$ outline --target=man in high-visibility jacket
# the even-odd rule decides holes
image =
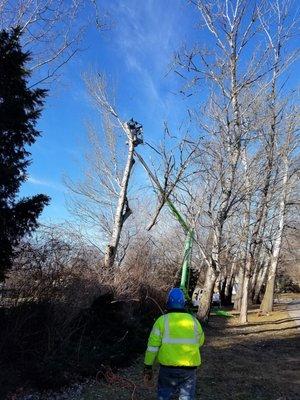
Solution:
[[[169,400],[173,394],[179,392],[179,400],[191,400],[195,399],[196,380],[196,371],[201,362],[200,348],[204,342],[204,334],[201,326],[198,320],[193,316],[185,311],[185,302],[184,293],[179,288],[173,288],[168,295],[167,305],[168,313],[158,318],[154,325],[150,334],[144,361],[144,380],[149,383],[152,379],[152,367],[156,360],[160,365],[158,380],[158,400]]]

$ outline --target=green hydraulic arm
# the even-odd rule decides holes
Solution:
[[[190,275],[190,270],[191,260],[192,250],[194,239],[194,230],[189,230],[186,236],[184,248],[183,263],[182,262],[181,278],[180,287],[184,292],[187,299],[189,299],[189,295],[188,293],[189,289]]]
[[[168,197],[165,201],[172,213],[181,225],[185,232],[186,236],[185,240],[183,258],[181,270],[181,274],[180,287],[183,291],[187,300],[189,300],[189,293],[188,295],[189,288],[190,270],[192,250],[193,244],[195,237],[194,229],[190,227],[172,202]],[[149,168],[142,157],[135,151],[135,154],[147,172],[153,182],[162,196],[166,196],[160,183],[156,177]]]
[[[186,235],[184,246],[183,259],[182,263],[181,272],[180,289],[182,289],[185,294],[186,298],[189,299],[189,295],[188,293],[189,289],[190,273],[191,258],[192,254],[192,250],[194,239],[194,229],[190,228],[186,221],[184,220],[182,216],[176,208],[174,204],[173,204],[168,198],[166,202],[169,207],[172,213],[179,222],[185,231]]]

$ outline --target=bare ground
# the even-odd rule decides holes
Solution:
[[[239,327],[237,318],[228,319],[212,316],[209,325],[205,330],[207,339],[202,351],[203,364],[198,372],[197,399],[203,400],[295,400],[300,398],[300,336],[295,321],[287,312],[287,304],[293,300],[300,300],[300,295],[281,296],[280,303],[276,304],[274,312],[270,316],[257,317],[257,309],[253,308],[249,314],[249,325]],[[145,388],[142,382],[142,373],[143,359],[139,358],[130,368],[117,370],[112,375],[107,369],[99,367],[99,372],[97,378],[83,384],[79,384],[60,393],[29,394],[21,397],[17,396],[13,399],[34,400],[145,400],[156,400],[155,387]]]
[[[300,339],[295,322],[289,315],[286,309],[286,302],[275,305],[275,310],[270,316],[258,317],[256,308],[250,311],[248,326],[238,326],[237,318],[227,319],[212,317],[210,324],[206,329],[207,340],[202,352],[203,364],[198,373],[197,394],[197,399],[210,400],[295,400],[300,398]],[[155,388],[144,389],[141,380],[142,358],[136,364],[127,370],[119,371],[112,384],[107,384],[102,381],[98,383],[91,383],[82,393],[80,400],[128,399],[143,400],[155,400]],[[294,294],[293,299],[300,298]],[[128,378],[128,382],[121,378]]]

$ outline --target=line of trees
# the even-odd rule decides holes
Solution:
[[[152,182],[159,182],[160,188],[154,185],[148,201],[149,189],[141,188],[134,179],[134,171],[142,158],[138,156],[136,147],[143,142],[139,125],[123,120],[108,92],[105,80],[101,74],[86,79],[88,90],[101,117],[105,140],[99,138],[99,133],[93,125],[89,126],[90,151],[87,155],[88,168],[81,182],[66,181],[71,193],[70,204],[81,226],[90,228],[89,241],[97,235],[96,247],[103,257],[103,263],[99,268],[113,271],[112,277],[117,282],[119,271],[123,273],[146,252],[142,262],[152,264],[151,257],[158,253],[162,264],[152,274],[165,274],[169,265],[176,266],[180,274],[181,246],[184,240],[183,233],[163,207],[170,198],[185,216],[189,224],[195,228],[195,241],[193,253],[193,268],[197,286],[204,287],[197,316],[202,320],[207,319],[214,289],[218,286],[224,302],[230,302],[234,283],[238,282],[238,291],[235,298],[235,308],[240,311],[240,323],[247,323],[248,304],[261,301],[261,314],[272,311],[275,282],[282,244],[294,223],[293,214],[297,205],[297,135],[299,127],[298,110],[293,94],[286,84],[289,68],[298,57],[298,50],[292,45],[297,25],[291,11],[293,1],[259,1],[254,4],[245,0],[215,1],[198,0],[190,2],[203,22],[203,28],[210,37],[209,47],[196,42],[191,49],[188,44],[175,55],[174,69],[183,80],[184,88],[181,92],[198,99],[197,105],[188,109],[193,135],[186,126],[186,132],[174,135],[165,122],[162,144],[150,147],[152,157],[148,164]],[[68,53],[72,46],[76,46],[81,30],[65,30],[68,45],[55,47],[53,55],[43,61],[37,61],[38,49],[50,39],[31,28],[40,18],[49,22],[49,33],[52,26],[60,25],[60,16],[66,12],[63,1],[54,9],[41,1],[38,9],[20,8],[17,21],[23,21],[16,38],[32,36],[32,40],[22,44],[25,48],[34,42],[32,53],[35,63],[24,73],[28,79],[31,73],[47,64],[61,60],[49,75],[38,77],[40,83],[52,77],[74,52]],[[33,129],[46,92],[30,87],[27,93],[38,97],[33,99],[32,114],[28,114],[32,137],[26,137],[21,145],[30,145],[39,133]],[[36,212],[30,214],[33,223],[12,240],[10,253],[21,237],[36,226],[36,219],[49,199],[43,197]],[[11,177],[18,184],[11,194],[1,195],[5,202],[10,195],[13,201],[20,185],[26,178],[27,160],[18,170],[19,178]],[[73,17],[77,15],[80,2],[75,2]],[[169,276],[170,285],[178,280],[178,276]],[[17,156],[22,160],[28,158],[29,152],[22,154]],[[10,267],[9,261],[2,261],[3,269]],[[3,225],[11,227],[2,216]],[[4,127],[2,137],[9,131]],[[28,82],[23,77],[23,87]],[[144,151],[140,145],[139,154]],[[25,57],[23,63],[30,61]]]
[[[276,273],[283,239],[288,233],[297,202],[295,202],[297,169],[296,152],[299,123],[297,107],[292,92],[285,86],[289,68],[297,58],[299,52],[291,44],[298,24],[291,11],[292,1],[264,1],[252,3],[243,0],[229,1],[191,1],[202,20],[206,31],[211,36],[210,49],[197,42],[191,49],[187,46],[175,56],[174,69],[183,79],[185,93],[200,97],[203,92],[203,81],[208,89],[207,100],[199,99],[200,107],[188,112],[198,133],[192,136],[185,136],[173,146],[173,137],[165,123],[164,144],[152,149],[153,156],[151,168],[155,179],[163,183],[164,195],[154,187],[158,206],[151,228],[162,223],[162,218],[158,221],[158,214],[169,197],[175,202],[196,230],[196,242],[194,248],[194,260],[199,278],[197,285],[204,287],[197,316],[204,321],[208,316],[214,287],[219,286],[222,298],[230,301],[234,282],[238,282],[238,292],[235,299],[235,308],[240,311],[240,323],[247,323],[248,304],[261,301],[261,314],[272,311]],[[127,130],[127,125],[121,118],[106,93],[103,78],[99,75],[89,79],[89,88],[103,117],[107,149],[105,156],[93,157],[87,180],[78,184],[68,183],[73,194],[78,218],[93,218],[99,227],[108,227],[102,240],[113,241],[117,265],[126,267],[126,253],[147,224],[140,220],[140,229],[133,229],[128,213],[120,225],[117,215],[129,205],[128,182],[120,177],[133,167],[135,149],[127,133],[130,164],[121,161],[127,144],[118,137],[118,129]],[[130,209],[130,214],[145,216],[141,200],[138,205]],[[93,130],[91,150],[94,154],[97,147],[97,133]],[[171,252],[178,255],[178,248],[164,249]],[[84,209],[84,213],[78,213],[78,209]],[[119,242],[115,242],[116,232]]]

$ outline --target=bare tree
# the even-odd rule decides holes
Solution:
[[[299,129],[299,127],[295,126],[295,112],[294,110],[288,119],[286,129],[286,133],[282,147],[280,150],[281,160],[281,165],[279,178],[280,180],[280,189],[278,195],[278,203],[276,219],[277,221],[272,248],[266,288],[260,309],[260,313],[263,315],[267,314],[273,310],[273,303],[275,283],[276,275],[282,240],[286,214],[286,206],[294,184],[295,184],[294,174],[290,172],[295,172],[292,167],[293,159],[293,154],[296,146],[295,139],[295,131]]]
[[[91,23],[95,24],[99,30],[105,29],[104,17],[99,15],[100,11],[96,1],[72,0],[18,0],[14,1],[0,0],[0,29],[8,29],[12,27],[20,26],[22,35],[21,40],[24,49],[29,50],[32,55],[30,69],[34,72],[32,86],[44,83],[48,83],[58,77],[62,68],[80,49],[80,44],[87,29]]]
[[[212,231],[212,244],[210,253],[207,258],[210,264],[207,271],[202,298],[198,311],[199,319],[206,319],[209,311],[213,290],[221,269],[220,258],[223,246],[223,233],[225,224],[234,206],[241,198],[236,188],[242,186],[237,180],[241,159],[242,150],[245,145],[245,136],[249,131],[249,111],[251,102],[247,95],[260,79],[261,72],[260,65],[265,56],[264,52],[259,53],[252,59],[248,68],[241,73],[242,58],[257,29],[257,8],[242,0],[235,1],[191,1],[200,12],[206,29],[211,35],[216,44],[213,51],[196,46],[192,51],[186,50],[183,54],[179,54],[176,61],[179,66],[194,75],[191,82],[198,83],[200,78],[204,77],[210,84],[212,93],[209,104],[206,108],[206,113],[211,116],[201,121],[201,127],[210,139],[205,143],[206,147],[202,151],[206,153],[209,162],[205,169],[207,175],[206,180],[213,178],[208,196],[208,206],[207,213]]]
[[[207,201],[200,219],[202,228],[210,231],[211,242],[206,257],[209,263],[198,313],[199,319],[207,319],[213,291],[222,271],[222,279],[227,273],[224,268],[225,255],[228,249],[228,241],[237,236],[226,237],[225,233],[228,225],[235,217],[236,228],[242,231],[240,250],[235,252],[241,259],[239,263],[239,300],[241,309],[240,322],[247,323],[247,311],[250,291],[254,292],[257,281],[261,287],[267,272],[268,265],[267,238],[270,234],[274,222],[271,207],[278,172],[277,167],[277,140],[279,136],[279,123],[284,108],[282,102],[278,102],[278,85],[283,73],[297,57],[297,51],[293,51],[282,58],[283,48],[291,39],[296,23],[295,19],[289,17],[290,2],[267,2],[263,1],[252,3],[242,0],[210,1],[191,1],[201,14],[204,26],[214,42],[214,46],[209,48],[196,44],[193,49],[183,49],[176,57],[176,72],[185,79],[186,83],[182,92],[190,95],[197,92],[197,88],[204,79],[209,83],[209,97],[202,114],[196,111],[194,115],[205,137],[199,148],[201,155],[198,171],[198,184],[206,187]],[[259,40],[263,33],[267,39],[264,43]],[[187,80],[186,72],[193,76]]]
[[[140,131],[141,127],[136,123],[131,122],[124,124],[123,122],[122,126],[127,137],[128,141],[128,150],[127,159],[121,183],[117,207],[115,213],[112,235],[109,244],[106,249],[104,262],[106,267],[108,268],[112,267],[114,262],[118,246],[123,225],[126,220],[130,215],[132,211],[131,210],[128,203],[127,193],[129,180],[131,172],[134,162],[133,155],[134,157],[134,149],[137,145],[141,143],[139,138],[136,134],[140,135]]]
[[[278,155],[278,142],[280,134],[279,126],[282,118],[285,106],[282,100],[282,93],[279,99],[279,87],[282,75],[291,64],[297,58],[297,51],[293,51],[283,57],[284,51],[294,32],[296,20],[289,21],[290,6],[292,2],[286,1],[281,3],[277,1],[276,2],[266,3],[266,9],[258,8],[257,13],[262,30],[265,34],[270,62],[272,66],[271,71],[271,77],[268,81],[268,75],[266,75],[267,80],[265,86],[265,90],[268,95],[263,106],[266,112],[266,116],[260,129],[265,148],[264,155],[266,159],[262,171],[263,179],[261,189],[261,197],[256,212],[256,218],[252,230],[249,246],[249,250],[246,258],[245,267],[245,274],[242,303],[240,317],[240,323],[247,323],[247,314],[249,290],[249,286],[251,275],[257,273],[258,263],[262,246],[265,227],[268,217],[270,201],[274,192],[274,174],[276,174],[276,162]]]
[[[111,268],[114,263],[118,248],[123,225],[132,212],[129,205],[128,192],[129,181],[134,163],[134,150],[142,141],[142,127],[134,121],[123,122],[118,115],[112,100],[107,93],[107,86],[104,76],[99,75],[86,77],[88,90],[95,105],[101,114],[105,133],[106,143],[99,142],[95,129],[90,127],[90,135],[92,147],[92,155],[88,154],[90,168],[86,173],[86,179],[80,184],[67,180],[67,185],[75,196],[73,200],[73,210],[75,205],[77,215],[81,218],[86,218],[91,222],[99,225],[109,241],[104,254],[104,263],[106,268]],[[123,140],[117,136],[121,131],[123,135]],[[125,161],[122,155],[127,152],[127,156]],[[119,145],[123,141],[123,146]]]

